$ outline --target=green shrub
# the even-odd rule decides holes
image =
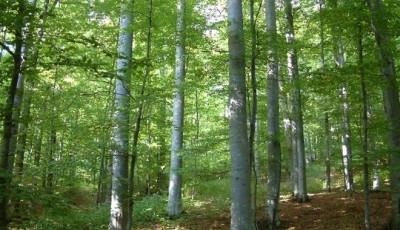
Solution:
[[[166,197],[158,194],[152,194],[154,195],[147,196],[142,199],[143,200],[135,201],[133,208],[133,214],[134,222],[153,222],[162,221],[166,216],[166,211],[167,201]]]

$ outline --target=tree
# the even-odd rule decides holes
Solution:
[[[129,116],[130,92],[129,87],[133,36],[132,32],[133,14],[133,8],[132,10],[133,1],[129,0],[125,0],[121,2],[118,48],[117,50],[118,56],[116,63],[115,99],[114,105],[115,109],[113,118],[114,124],[112,138],[112,184],[111,199],[110,220],[109,229],[114,230],[126,230],[129,217],[130,218],[128,210],[129,203],[128,190],[128,164],[129,156],[128,152],[129,148]]]
[[[368,155],[369,150],[368,147],[368,133],[369,129],[368,118],[368,113],[367,92],[365,78],[363,42],[363,27],[361,19],[358,23],[357,45],[358,59],[358,63],[360,79],[360,85],[362,101],[362,138],[363,160],[363,175],[364,189],[363,187],[364,193],[364,223],[367,230],[371,229],[371,223],[369,201],[369,178]]]
[[[297,52],[295,41],[295,35],[293,17],[293,9],[291,0],[285,0],[285,12],[287,29],[286,30],[286,41],[289,48],[287,55],[288,63],[288,73],[289,77],[292,82],[292,112],[293,120],[292,131],[294,134],[292,138],[293,146],[292,148],[294,161],[294,167],[297,180],[293,182],[297,184],[297,193],[294,194],[296,200],[300,202],[304,202],[308,199],[307,195],[305,155],[303,121],[302,106],[300,82],[299,76]]]
[[[278,211],[280,188],[281,164],[280,133],[279,128],[279,91],[278,54],[277,34],[276,23],[276,7],[275,0],[265,0],[265,7],[266,13],[265,18],[266,22],[267,42],[267,93],[268,99],[267,106],[267,117],[268,135],[267,139],[268,163],[267,197],[267,218],[270,230],[278,229],[279,221]]]
[[[341,126],[342,124],[342,152],[343,174],[345,189],[345,191],[351,193],[354,191],[352,167],[351,163],[352,159],[351,133],[350,118],[350,114],[349,92],[348,81],[347,79],[339,85],[340,96],[342,100],[342,106],[343,112],[342,121]],[[332,36],[334,40],[334,46],[333,48],[335,65],[341,75],[345,64],[345,52],[342,37],[340,32],[340,28],[338,23],[334,23],[332,30]],[[338,11],[338,0],[330,0],[331,6],[334,11]]]
[[[231,157],[231,229],[239,230],[244,229],[254,229],[251,202],[250,156],[247,132],[246,97],[245,70],[245,54],[243,25],[242,0],[228,0],[228,35],[229,57],[229,138]]]
[[[186,0],[177,0],[177,13],[176,36],[176,52],[175,75],[175,92],[173,108],[172,140],[171,145],[171,157],[168,200],[168,215],[171,217],[179,217],[182,211],[182,196],[181,192],[182,186],[182,174],[181,176],[182,160],[183,133],[184,113],[184,90],[185,68],[185,10]]]
[[[12,178],[12,170],[14,153],[16,142],[16,137],[18,124],[19,108],[21,98],[17,94],[22,92],[18,90],[22,87],[20,79],[21,69],[23,58],[23,44],[24,46],[23,34],[25,9],[26,5],[23,1],[18,1],[18,14],[16,18],[14,31],[15,41],[15,50],[12,54],[14,67],[13,68],[10,85],[8,89],[6,104],[4,109],[3,128],[3,133],[1,149],[0,169],[0,190],[2,194],[0,198],[0,226],[6,230],[9,222],[8,216],[8,204],[10,192],[8,188]]]
[[[392,199],[392,229],[400,229],[400,172],[399,168],[400,162],[400,108],[398,84],[396,78],[396,71],[393,53],[391,46],[392,42],[387,27],[387,20],[384,3],[380,0],[366,0],[371,14],[372,28],[374,33],[377,46],[381,65],[381,74],[384,82],[383,87],[383,95],[386,119],[387,119],[389,130],[388,142],[390,153],[390,176]]]

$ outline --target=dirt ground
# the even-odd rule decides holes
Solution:
[[[282,199],[280,205],[280,214],[281,224],[280,229],[291,230],[342,230],[363,229],[363,193],[355,193],[352,197],[348,197],[345,193],[338,192],[332,193],[322,193],[310,195],[310,202],[300,204],[287,199]],[[205,215],[191,215],[180,223],[179,226],[171,226],[166,228],[159,225],[154,226],[150,229],[182,229],[205,230],[213,229],[224,230],[229,229],[230,218],[229,215],[229,209],[226,212],[214,218],[210,218]],[[377,230],[386,229],[390,221],[390,194],[382,192],[380,193],[371,193],[371,202],[370,202],[372,221],[372,229]],[[264,207],[257,210],[258,214],[257,217],[259,224],[259,229],[265,229]]]

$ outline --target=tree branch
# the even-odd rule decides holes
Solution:
[[[5,50],[11,55],[14,57],[15,57],[14,51],[13,53],[10,48],[5,44],[2,42],[0,42],[0,46]]]

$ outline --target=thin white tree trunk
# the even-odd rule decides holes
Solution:
[[[118,46],[117,51],[118,57],[116,63],[115,99],[114,105],[115,111],[113,116],[114,124],[112,136],[112,180],[110,218],[109,229],[114,230],[126,230],[129,217],[128,206],[129,201],[128,182],[129,139],[129,118],[130,96],[129,86],[130,80],[130,72],[132,53],[133,31],[132,33],[133,15],[133,0],[122,0],[121,5]]]
[[[167,210],[170,217],[179,217],[182,211],[182,196],[181,192],[182,188],[182,177],[181,173],[182,165],[182,156],[183,136],[184,114],[184,90],[185,68],[185,4],[186,6],[185,0],[177,0],[177,14],[176,37],[176,46],[175,81],[175,92],[173,106],[173,116],[171,148],[171,153],[170,174],[169,183],[168,206]]]

